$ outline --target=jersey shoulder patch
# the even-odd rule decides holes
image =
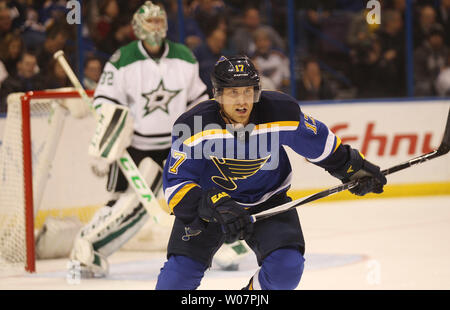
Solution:
[[[173,58],[180,59],[189,63],[193,64],[197,63],[197,61],[195,57],[192,53],[190,49],[186,46],[182,44],[173,42],[169,40],[166,40],[168,44],[169,48],[169,51],[167,55],[167,58]]]
[[[143,55],[139,48],[138,44],[139,40],[136,40],[120,48],[110,57],[109,62],[117,69],[127,66],[137,61],[147,59],[146,55]]]

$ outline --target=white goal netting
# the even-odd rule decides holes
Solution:
[[[60,90],[28,93],[29,101],[25,106],[29,106],[31,134],[31,152],[32,174],[25,172],[23,163],[27,161],[26,150],[26,141],[24,150],[22,119],[22,103],[24,99],[24,93],[11,94],[8,98],[8,109],[6,118],[0,118],[0,273],[15,270],[23,270],[35,257],[40,258],[50,258],[67,256],[76,233],[110,197],[105,188],[108,167],[105,163],[91,158],[87,153],[88,145],[95,129],[95,119],[89,115],[89,111],[81,107],[87,107],[73,89],[58,89]],[[164,228],[159,227],[157,231],[149,223],[123,248],[131,250],[164,250],[170,229],[170,220],[163,216],[166,222]],[[36,255],[30,252],[30,242],[34,243],[42,229],[60,229],[62,224],[65,228],[66,236],[61,244],[53,247],[57,250],[39,256],[42,245],[36,244]],[[34,232],[28,235],[28,247],[26,229],[26,197],[25,184],[31,177],[33,193]],[[59,221],[50,219],[67,219],[63,224]]]

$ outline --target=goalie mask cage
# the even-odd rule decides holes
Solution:
[[[35,227],[42,226],[46,210],[41,210],[38,217],[38,210],[44,194],[47,181],[53,161],[66,120],[74,117],[68,117],[67,106],[77,104],[84,104],[75,89],[66,88],[57,90],[43,91],[34,91],[26,93],[15,93],[8,96],[7,101],[8,106],[6,118],[3,128],[3,138],[0,147],[0,274],[22,270],[30,272],[35,272]],[[83,150],[87,154],[88,145],[84,143],[75,147]],[[65,181],[70,185],[70,175]],[[89,96],[93,96],[93,91],[88,91]],[[35,137],[41,142],[34,143]],[[63,214],[68,215],[67,209],[65,209]],[[78,141],[72,141],[75,145]]]

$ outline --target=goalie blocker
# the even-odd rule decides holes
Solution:
[[[118,159],[122,155],[124,151],[131,143],[133,132],[133,120],[129,112],[129,108],[127,107],[113,104],[102,104],[98,110],[99,115],[96,130],[88,150],[89,155],[99,158],[105,159],[107,162],[111,163]]]

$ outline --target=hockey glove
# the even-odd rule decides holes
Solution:
[[[371,192],[379,194],[383,192],[383,187],[387,182],[386,177],[381,172],[379,167],[364,159],[363,155],[356,150],[349,148],[349,159],[344,166],[337,170],[330,171],[330,174],[340,179],[344,183],[354,180],[358,180],[357,185],[349,190],[352,193],[359,196],[363,196]]]
[[[207,191],[206,191],[202,198],[198,211],[200,218],[207,222],[217,222],[221,224],[224,233],[226,237],[226,242],[233,242],[239,239],[242,240],[252,233],[253,225],[249,213],[244,208],[238,204],[226,193],[217,189],[212,189]]]

